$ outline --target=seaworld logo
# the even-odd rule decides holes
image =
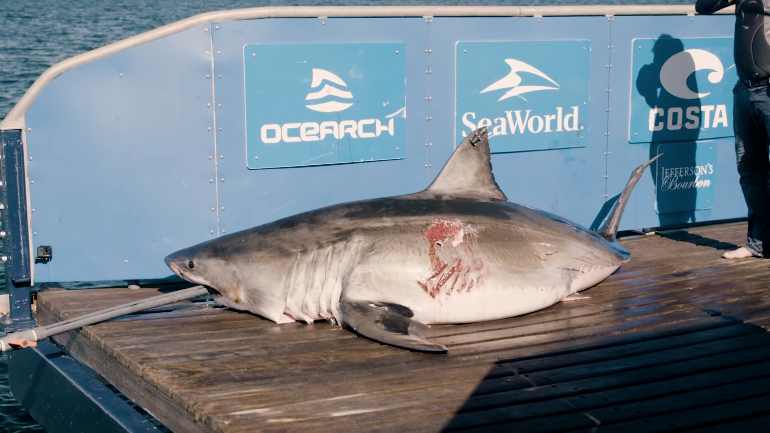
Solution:
[[[716,55],[708,51],[700,49],[688,49],[671,56],[662,66],[660,72],[660,82],[663,89],[674,97],[685,100],[697,100],[709,96],[710,92],[697,93],[688,86],[687,81],[691,75],[700,70],[710,70],[708,81],[713,84],[720,83],[724,77],[725,70],[721,61]],[[693,105],[686,107],[650,108],[648,127],[651,132],[666,130],[677,131],[683,128],[692,130],[714,128],[721,126],[728,127],[727,105]]]
[[[368,119],[314,122],[292,122],[281,124],[263,124],[260,133],[261,140],[264,144],[322,141],[328,137],[340,140],[347,136],[351,138],[375,138],[384,133],[394,136],[395,132],[394,118],[399,115],[405,118],[406,112],[405,107],[381,119]],[[312,68],[311,90],[318,87],[323,83],[328,82],[320,90],[312,91],[305,96],[305,101],[315,101],[330,97],[351,100],[354,95],[349,91],[341,89],[328,83],[347,88],[347,83],[337,75],[327,70]],[[333,100],[325,102],[308,104],[304,106],[313,111],[324,113],[336,113],[344,111],[352,106],[354,102],[343,102]]]
[[[462,135],[466,137],[469,132],[482,127],[491,127],[491,136],[499,136],[519,133],[523,134],[527,132],[534,134],[569,131],[576,131],[584,128],[579,125],[579,105],[566,108],[557,106],[551,113],[533,113],[533,110],[517,110],[503,111],[504,115],[494,118],[480,118],[476,124],[477,113],[469,111],[462,114],[462,122],[469,130],[462,130]],[[560,89],[559,84],[545,73],[531,65],[516,59],[504,59],[510,70],[509,74],[488,86],[479,93],[485,93],[503,89],[510,89],[497,100],[501,101],[515,96],[527,101],[522,95],[533,92]],[[521,85],[523,79],[519,74],[523,72],[543,78],[553,85]]]

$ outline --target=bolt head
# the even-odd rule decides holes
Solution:
[[[221,178],[221,182],[224,182],[226,180],[223,178]]]
[[[128,263],[128,260],[125,260],[124,263]]]
[[[211,180],[208,182],[213,183],[213,179],[209,179]]]
[[[37,232],[33,232],[33,235],[36,236],[37,234]]]
[[[3,263],[7,262],[8,259],[7,256],[1,256],[0,259],[0,261],[4,262]]]
[[[212,230],[209,232],[212,234],[214,234],[214,231]]]
[[[35,209],[34,208],[30,211],[35,212]]]
[[[213,207],[212,206],[211,211],[214,211],[216,209]]]
[[[226,232],[223,228],[222,233],[226,233]]]
[[[33,157],[30,156],[29,159],[31,162],[33,159]]]
[[[220,208],[222,209],[223,212],[225,209],[225,207]]]
[[[257,156],[255,156],[255,160],[258,160],[260,158]]]
[[[31,184],[34,184],[34,181],[30,181]]]
[[[4,238],[6,236],[6,232],[4,231],[0,231],[0,238]]]

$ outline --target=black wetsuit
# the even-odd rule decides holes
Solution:
[[[734,88],[733,122],[738,173],[740,177],[740,184],[748,209],[748,224],[746,248],[755,256],[770,257],[770,94],[768,90],[768,78],[770,78],[770,33],[770,0],[696,0],[696,11],[701,14],[709,14],[731,5],[736,4],[735,42],[734,49],[735,64],[740,81]]]
[[[765,14],[765,10],[770,14],[770,0],[696,0],[696,11],[700,14],[711,14],[731,5],[736,5],[735,41],[734,48],[735,63],[739,77],[743,80],[760,80],[770,77],[770,16]]]

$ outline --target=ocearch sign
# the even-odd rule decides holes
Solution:
[[[273,44],[245,45],[244,50],[246,116],[246,146],[247,166],[251,169],[308,166],[400,159],[406,154],[405,45],[400,43],[367,43],[363,44]]]
[[[680,39],[669,37],[663,37],[656,39],[636,39],[632,41],[633,57],[633,74],[631,88],[629,143],[680,141],[692,141],[733,136],[733,127],[731,122],[732,106],[732,90],[737,80],[733,59],[733,38],[694,38]]]

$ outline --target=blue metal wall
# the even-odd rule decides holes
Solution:
[[[467,42],[551,41],[553,48],[527,61],[554,82],[522,72],[522,85],[549,85],[560,89],[527,93],[500,101],[499,111],[525,110],[568,88],[559,74],[574,68],[573,86],[584,72],[588,98],[580,109],[585,129],[575,132],[571,147],[493,154],[495,178],[511,200],[553,212],[590,227],[601,221],[605,202],[620,193],[632,169],[650,157],[650,143],[630,143],[633,39],[667,36],[679,39],[732,36],[733,17],[672,17],[415,18],[273,19],[211,23],[125,51],[66,72],[47,86],[26,114],[26,133],[34,246],[53,245],[55,255],[51,263],[34,265],[36,282],[152,278],[170,275],[161,258],[172,251],[221,235],[315,208],[347,201],[408,193],[424,189],[438,173],[458,142],[456,91],[466,85],[457,81],[458,47]],[[246,166],[244,46],[259,44],[343,44],[401,43],[405,51],[406,136],[397,160],[293,168],[252,170]],[[695,141],[715,149],[715,176],[710,191],[709,209],[663,214],[656,212],[656,189],[652,173],[640,182],[625,213],[621,230],[675,223],[743,217],[746,211],[738,185],[731,137]],[[591,63],[584,70],[563,62],[558,41],[586,41]],[[524,132],[512,144],[543,138]],[[499,64],[515,56],[515,52],[500,52]],[[281,75],[281,64],[262,66]],[[493,83],[484,81],[473,92]]]

